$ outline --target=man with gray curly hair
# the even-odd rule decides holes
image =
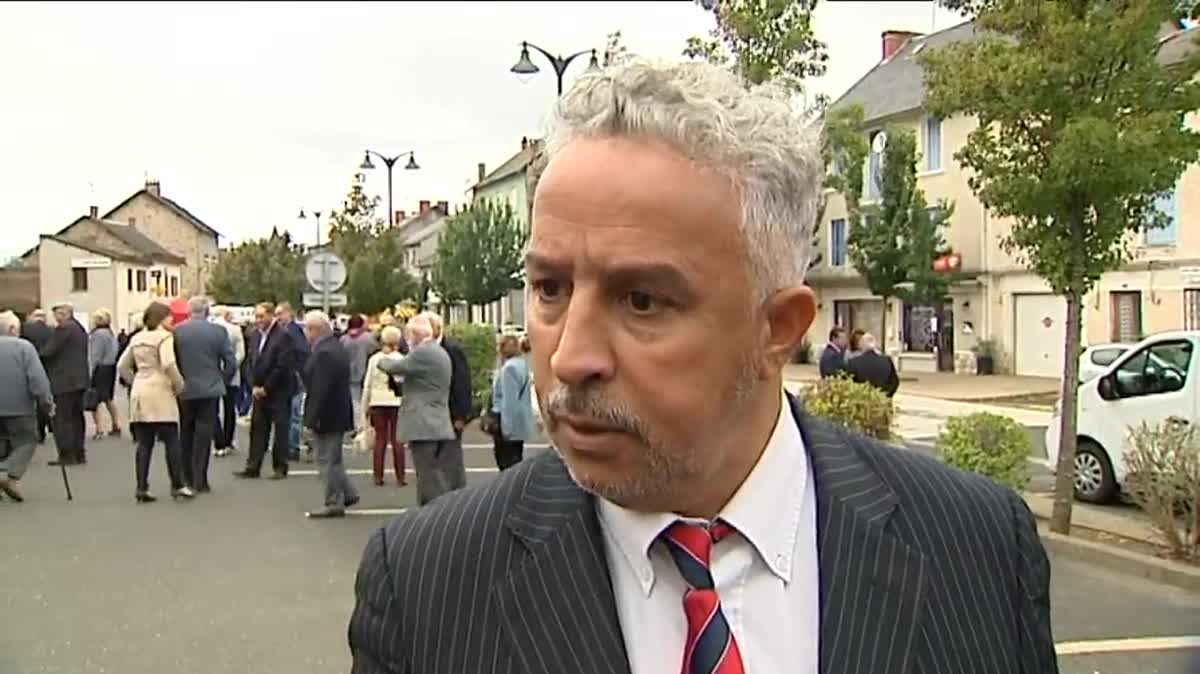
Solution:
[[[408,512],[372,536],[363,556],[349,636],[356,674],[417,671],[739,674],[746,672],[1053,672],[1047,564],[1030,512],[1015,493],[922,456],[877,443],[810,416],[783,386],[783,369],[814,321],[816,298],[803,283],[822,175],[821,136],[774,88],[750,88],[714,65],[635,62],[581,77],[556,105],[545,147],[548,161],[536,187],[527,255],[529,360],[547,432],[554,448],[481,485]],[[430,648],[448,634],[457,635],[453,650]]]

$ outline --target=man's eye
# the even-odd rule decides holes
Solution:
[[[537,280],[532,284],[535,292],[543,299],[555,299],[562,291],[562,284],[555,280],[551,279]]]
[[[655,297],[648,293],[641,291],[631,291],[626,296],[626,302],[633,311],[640,314],[651,313],[660,308],[660,304]]]

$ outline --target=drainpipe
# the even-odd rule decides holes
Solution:
[[[992,271],[990,263],[990,230],[989,213],[986,205],[981,204],[982,214],[981,260],[983,271],[984,288],[983,297],[985,306],[982,316],[981,334],[983,339],[993,339],[992,333],[994,302],[991,296],[992,282]]]

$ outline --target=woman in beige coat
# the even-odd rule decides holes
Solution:
[[[179,439],[179,411],[177,396],[184,388],[184,381],[176,363],[173,337],[170,329],[172,320],[169,306],[154,301],[143,313],[144,329],[132,337],[118,364],[118,370],[122,379],[131,383],[130,400],[130,424],[137,448],[136,455],[137,503],[148,503],[157,500],[149,491],[148,477],[152,451],[156,439],[162,441],[166,449],[167,463],[173,498],[191,499],[195,493],[183,482],[182,455]]]

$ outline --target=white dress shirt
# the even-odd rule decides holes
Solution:
[[[713,546],[711,570],[723,612],[738,644],[747,674],[815,674],[818,668],[819,610],[819,569],[816,538],[816,505],[814,481],[802,439],[785,394],[776,426],[756,466],[718,516],[737,531]],[[597,497],[597,505],[620,623],[632,674],[660,674],[678,672],[682,664],[687,627],[682,601],[687,585],[657,535],[681,517],[670,513],[639,513]]]

